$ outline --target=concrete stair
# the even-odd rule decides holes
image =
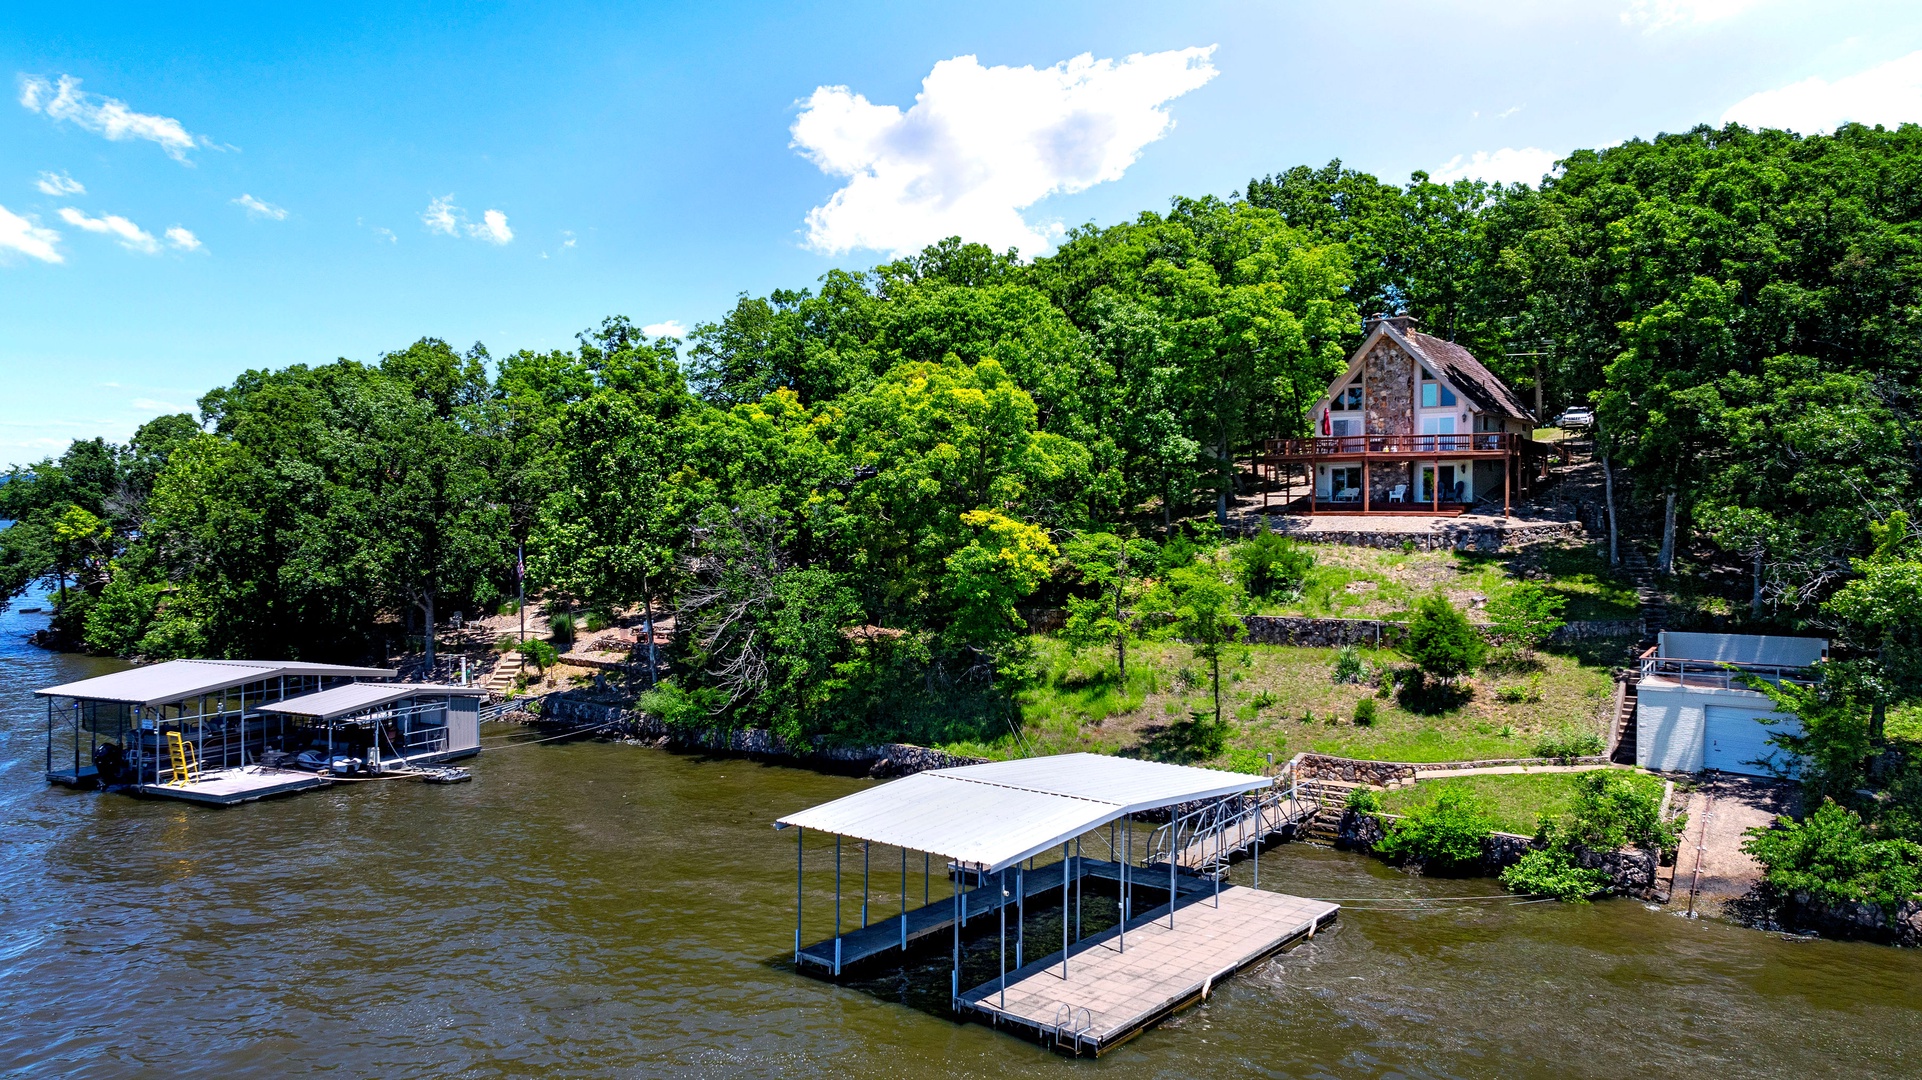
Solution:
[[[1610,759],[1617,764],[1632,765],[1636,764],[1637,742],[1637,732],[1638,684],[1632,676],[1624,682],[1622,702],[1615,719],[1616,727],[1615,747]]]
[[[525,657],[517,652],[503,653],[479,686],[491,692],[504,694],[513,687],[516,679],[524,671]]]

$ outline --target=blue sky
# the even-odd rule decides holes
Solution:
[[[864,267],[949,230],[1039,254],[1060,225],[1121,220],[1179,194],[1230,193],[1255,175],[1334,158],[1398,181],[1415,169],[1531,180],[1565,151],[1732,117],[1817,131],[1842,119],[1922,122],[1922,4],[1740,0],[1364,3],[859,4],[481,4],[280,6],[10,5],[0,23],[0,463],[29,461],[95,433],[121,440],[152,414],[179,409],[246,368],[370,358],[428,335],[494,350],[560,347],[608,314],[683,328],[720,315],[738,292],[806,285],[832,266]]]

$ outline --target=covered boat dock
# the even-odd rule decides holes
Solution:
[[[784,817],[775,826],[797,829],[795,959],[797,968],[835,978],[859,964],[904,957],[918,945],[946,938],[953,955],[949,1002],[956,1013],[1015,1028],[1072,1053],[1099,1053],[1209,993],[1215,982],[1314,932],[1339,911],[1334,905],[1221,882],[1230,861],[1311,817],[1317,807],[1268,777],[1088,754],[1069,754],[922,772]],[[834,935],[811,944],[806,941],[807,829],[834,836]],[[1000,961],[995,979],[963,988],[963,934],[980,918],[993,917]],[[898,909],[886,919],[870,919],[870,900],[895,900],[870,893],[875,844],[899,852]],[[1027,905],[1060,900],[1060,935],[1046,956],[1027,962]],[[860,842],[861,926],[843,927],[844,838]],[[1119,918],[1103,930],[1083,933],[1081,896],[1091,887],[1117,897]],[[909,909],[910,862],[917,863],[922,905]],[[933,897],[937,857],[946,896]],[[1143,816],[1168,819],[1139,836]],[[1014,914],[1012,970],[1009,964],[1009,912]],[[895,862],[890,851],[882,856],[884,872]]]

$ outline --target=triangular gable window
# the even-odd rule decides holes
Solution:
[[[1437,381],[1434,375],[1425,368],[1421,368],[1420,403],[1422,408],[1452,407],[1457,404],[1457,399],[1451,390]]]

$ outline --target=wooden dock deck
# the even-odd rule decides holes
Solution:
[[[841,970],[908,947],[929,936],[952,929],[954,904],[948,897],[908,911],[904,936],[901,915],[890,915],[862,928],[846,931],[839,937]],[[1022,887],[1027,897],[1044,899],[1060,893],[1065,864],[1059,861],[1022,873]],[[991,885],[963,892],[964,924],[984,915],[994,915],[1001,900],[998,889]],[[1078,857],[1073,859],[1077,875],[1119,883],[1120,868],[1117,862]],[[835,971],[836,938],[829,938],[802,949],[801,962]],[[1154,872],[1137,867],[1129,875],[1135,890],[1167,896],[1167,871]],[[1177,892],[1184,896],[1213,895],[1213,886],[1209,881],[1186,875],[1177,876]],[[1011,906],[1017,901],[1012,894],[1005,902]],[[887,894],[877,894],[885,902]],[[1013,874],[1009,878],[1011,895]]]
[[[1175,927],[1169,928],[1166,904],[1129,922],[1125,953],[1118,950],[1113,929],[1073,945],[1064,979],[1060,951],[1008,974],[1005,998],[998,978],[962,994],[963,1004],[994,1023],[1019,1026],[1066,1052],[1100,1054],[1177,1011],[1205,998],[1218,982],[1299,939],[1312,936],[1317,927],[1333,919],[1340,908],[1334,904],[1238,886],[1221,888],[1218,907],[1213,896],[1184,893],[1175,911]]]
[[[203,773],[198,781],[188,784],[152,783],[140,784],[137,789],[139,794],[177,799],[209,805],[229,805],[324,786],[331,782],[329,778],[312,772],[278,769],[256,765]]]

